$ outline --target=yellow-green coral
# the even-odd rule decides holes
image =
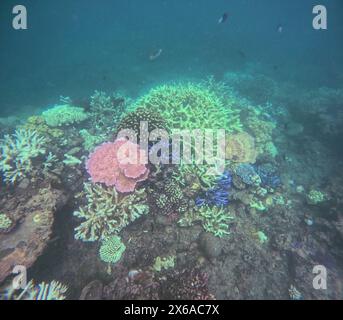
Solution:
[[[3,230],[5,230],[11,227],[12,223],[12,220],[5,214],[0,214],[0,231]]]
[[[63,130],[56,128],[52,128],[48,126],[46,122],[42,116],[32,116],[27,119],[27,120],[25,124],[20,127],[21,128],[28,130],[34,131],[50,140],[54,138],[60,138],[64,135]]]
[[[79,226],[75,228],[75,238],[85,241],[95,241],[99,239],[103,240],[114,234],[119,232],[130,223],[134,221],[142,215],[149,213],[149,207],[143,202],[146,198],[146,194],[144,189],[138,190],[131,194],[123,196],[118,194],[114,188],[107,188],[100,185],[93,185],[85,182],[84,191],[87,201],[86,206],[79,208],[79,210],[74,212],[74,215],[84,220]]]
[[[139,99],[135,104],[136,107],[142,107],[160,113],[162,117],[166,120],[168,127],[173,130],[176,129],[224,129],[228,132],[241,131],[241,125],[238,111],[223,103],[222,99],[203,85],[190,83],[184,84],[164,85],[154,88],[144,96]]]
[[[123,253],[126,249],[126,247],[119,236],[114,235],[104,240],[100,248],[99,253],[101,260],[105,262],[114,264],[119,261]]]
[[[176,257],[172,255],[173,256],[159,257],[159,256],[155,259],[154,263],[153,268],[154,271],[159,272],[163,270],[161,269],[165,269],[166,270],[170,268],[174,268],[175,266],[175,261]]]
[[[41,136],[34,131],[22,129],[17,129],[13,135],[5,135],[3,139],[0,140],[0,171],[2,171],[5,183],[6,182],[14,183],[22,179],[32,172],[33,168],[33,159],[45,153],[46,151],[44,147],[46,143],[45,137]]]
[[[324,202],[326,199],[326,195],[322,192],[321,191],[312,189],[307,195],[306,197],[308,204],[315,205]]]
[[[83,108],[77,107],[67,104],[58,105],[43,112],[42,115],[48,126],[56,127],[78,123],[87,119],[88,115]]]

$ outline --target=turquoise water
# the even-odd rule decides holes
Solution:
[[[0,298],[11,299],[18,297],[21,291],[10,295],[14,265],[23,265],[30,281],[23,297],[33,299],[283,299],[343,299],[343,174],[342,148],[343,128],[343,4],[341,0],[321,0],[327,11],[327,30],[314,30],[312,8],[319,3],[313,0],[212,0],[100,0],[20,1],[27,8],[27,30],[16,30],[12,27],[14,0],[0,2],[0,263]],[[225,130],[224,169],[212,178],[203,173],[210,165],[193,163],[189,166],[169,163],[120,166],[115,151],[122,142],[117,135],[120,129],[133,129],[141,143],[140,121],[149,121],[150,129],[164,129],[169,135],[177,129]],[[330,271],[326,290],[313,288],[313,269],[316,265]],[[174,159],[170,135],[164,143],[169,148],[163,159]],[[133,146],[147,155],[157,143],[150,141],[145,151],[142,144]],[[228,20],[218,23],[225,13]]]

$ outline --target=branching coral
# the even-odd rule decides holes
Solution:
[[[241,130],[241,126],[238,111],[223,104],[223,101],[213,92],[209,90],[203,85],[191,83],[185,84],[165,85],[154,88],[147,94],[139,99],[135,105],[141,107],[160,113],[162,117],[166,120],[167,126],[171,129],[224,129],[230,132]]]
[[[0,170],[3,174],[5,183],[6,182],[14,183],[28,175],[33,169],[33,159],[45,153],[44,145],[46,144],[46,139],[40,136],[34,131],[19,129],[11,136],[9,135],[5,135],[4,139],[0,140],[1,145],[0,146]]]
[[[55,139],[63,137],[64,133],[61,129],[48,126],[43,116],[32,116],[27,119],[27,120],[25,124],[20,127],[21,128],[27,130],[35,131],[38,134],[45,137],[48,141],[49,140]]]
[[[166,270],[170,268],[174,268],[175,266],[175,264],[176,256],[172,255],[172,256],[161,257],[159,256],[155,259],[153,267],[152,267],[154,271],[159,272],[163,270],[161,269],[165,269]]]
[[[67,104],[58,105],[43,112],[42,115],[48,126],[54,127],[58,127],[72,124],[81,122],[87,119],[88,115],[83,108],[77,107]]]
[[[229,230],[229,222],[235,218],[222,209],[217,207],[211,208],[207,206],[204,206],[199,209],[199,214],[202,220],[202,224],[205,230],[213,234],[218,237],[222,237],[230,234]]]
[[[114,235],[104,240],[100,248],[99,253],[101,260],[108,263],[114,264],[118,262],[126,249],[126,247],[119,236]]]
[[[125,196],[120,196],[114,188],[106,188],[99,185],[93,185],[87,182],[84,187],[87,203],[85,207],[81,207],[79,210],[74,212],[75,216],[85,220],[79,226],[75,228],[75,238],[85,241],[95,241],[100,239],[103,240],[110,236],[119,232],[130,223],[134,221],[142,215],[149,213],[149,207],[144,202],[146,196],[144,188],[132,194]]]
[[[210,208],[209,206],[203,206],[195,210],[191,210],[184,215],[178,222],[179,225],[183,227],[188,227],[193,225],[193,223],[198,221],[201,222],[203,227],[206,231],[211,233],[218,237],[223,237],[231,233],[228,230],[230,221],[235,218],[228,213],[230,212],[225,211],[223,208],[217,207]]]
[[[137,183],[148,178],[149,170],[145,164],[147,160],[145,151],[139,148],[139,146],[125,139],[121,138],[116,140],[114,143],[108,142],[97,147],[90,155],[86,165],[87,170],[91,177],[92,182],[96,183],[98,182],[103,183],[107,186],[114,186],[120,192],[124,193],[134,191]]]
[[[5,289],[3,293],[0,293],[0,300],[65,300],[66,298],[65,294],[69,288],[67,286],[59,282],[54,280],[49,283],[42,282],[36,286],[33,281],[34,280],[30,280],[24,289],[20,289],[16,290],[13,286],[12,283]]]
[[[127,98],[119,95],[108,95],[104,92],[100,91],[95,91],[93,95],[90,98],[90,117],[92,125],[98,133],[102,133],[106,132],[113,131],[125,113],[127,108],[128,100]]]

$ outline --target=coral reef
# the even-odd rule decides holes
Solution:
[[[84,207],[80,207],[79,210],[74,212],[74,216],[78,217],[84,220],[79,226],[75,228],[75,239],[79,239],[83,241],[89,241],[104,240],[110,236],[119,232],[130,223],[136,220],[142,215],[149,213],[149,207],[144,202],[146,195],[144,188],[131,194],[126,196],[120,196],[114,188],[106,188],[99,185],[93,185],[87,182],[84,186],[84,191],[87,203]]]
[[[115,236],[110,236],[102,242],[99,252],[100,257],[102,261],[113,264],[117,263],[120,259],[126,248],[126,247],[119,236],[113,235]]]
[[[261,183],[261,179],[259,175],[256,172],[253,166],[246,164],[242,163],[244,164],[239,164],[235,169],[235,174],[240,177],[245,184],[255,186],[259,186]]]
[[[147,162],[145,151],[139,148],[139,146],[122,138],[116,140],[114,143],[108,142],[97,147],[90,155],[86,163],[86,167],[93,183],[101,182],[108,186],[114,186],[118,192],[126,193],[134,191],[137,183],[146,180],[149,174],[149,170],[144,163]]]
[[[156,272],[161,272],[164,268],[165,270],[176,267],[175,266],[175,261],[176,257],[175,256],[171,256],[161,257],[159,256],[155,258],[154,265],[153,264],[152,269]]]
[[[19,129],[11,136],[9,135],[5,135],[4,139],[1,139],[0,152],[0,170],[2,172],[5,182],[14,183],[28,176],[34,170],[33,160],[41,155],[46,153],[45,147],[46,142],[45,138],[41,136],[34,131]]]
[[[0,232],[3,232],[10,228],[12,225],[12,220],[5,214],[1,213],[0,216]]]
[[[254,138],[245,132],[241,132],[233,135],[228,135],[226,139],[226,150],[225,148],[226,159],[233,161],[231,162],[244,163],[250,163],[252,164],[256,162],[257,152],[255,146]]]
[[[67,126],[73,124],[81,122],[87,119],[89,115],[85,112],[83,108],[74,106],[67,104],[57,105],[52,108],[48,109],[41,114],[48,126],[55,127]]]
[[[230,132],[241,131],[241,125],[238,112],[234,109],[224,105],[222,100],[215,93],[210,91],[203,85],[191,83],[185,84],[165,85],[154,88],[144,96],[138,99],[134,104],[138,107],[142,107],[160,113],[162,117],[166,120],[169,129],[224,129]]]
[[[10,284],[0,292],[0,300],[66,300],[66,293],[68,289],[67,286],[55,280],[48,283],[42,282],[37,285],[34,284],[33,280],[30,280],[24,289],[17,289],[19,290],[14,289],[12,283]]]
[[[229,203],[229,190],[231,187],[232,177],[229,171],[226,171],[218,180],[215,185],[215,186],[207,190],[202,194],[196,198],[195,202],[197,206],[201,206],[205,205],[212,206],[227,206]]]

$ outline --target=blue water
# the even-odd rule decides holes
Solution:
[[[198,79],[213,75],[220,80],[226,72],[244,69],[248,64],[259,63],[264,72],[277,81],[291,81],[303,87],[336,86],[342,83],[343,55],[341,36],[343,32],[343,2],[339,0],[320,0],[328,9],[328,30],[315,31],[312,27],[312,8],[319,2],[312,0],[230,0],[172,0],[101,0],[19,1],[28,9],[28,30],[17,31],[12,28],[12,8],[19,2],[12,0],[0,2],[0,116],[41,108],[57,101],[60,95],[81,99],[87,98],[96,89],[108,91],[119,90],[135,96],[150,87],[165,80]],[[160,58],[152,63],[148,55],[161,48],[163,52]],[[228,22],[218,25],[217,21],[224,12],[229,12]],[[278,34],[277,27],[281,23],[284,32]]]

